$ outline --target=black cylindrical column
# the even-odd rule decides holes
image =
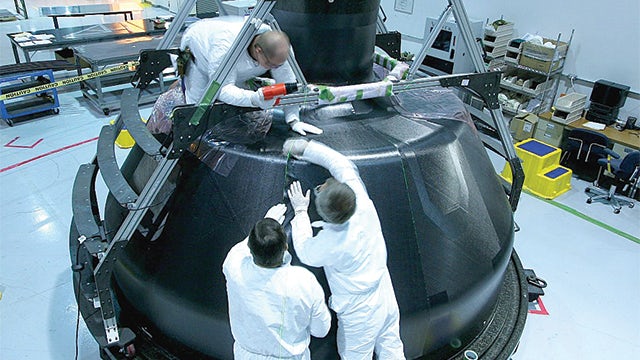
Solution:
[[[325,0],[279,0],[272,11],[281,28],[290,36],[295,55],[308,82],[319,84],[352,84],[372,81],[372,56],[375,44],[376,22],[380,4],[380,0],[351,0],[347,1]]]

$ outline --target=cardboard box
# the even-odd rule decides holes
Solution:
[[[539,118],[534,114],[529,113],[527,114],[519,114],[512,118],[510,125],[510,131],[513,139],[517,141],[521,141],[533,137]]]
[[[566,56],[568,48],[568,44],[561,41],[559,42],[555,40],[544,38],[542,43],[550,42],[557,46],[554,48],[547,47],[529,42],[523,42],[519,64],[542,72],[554,71],[558,69],[562,62],[561,60]]]
[[[544,61],[551,61],[558,60],[566,55],[568,47],[568,44],[562,41],[558,42],[555,40],[544,38],[543,43],[549,42],[555,45],[555,48],[547,47],[529,42],[524,42],[522,48],[522,55],[528,56],[528,57]]]
[[[538,121],[534,134],[534,138],[543,142],[550,145],[554,146],[559,147],[562,141],[564,129],[564,125],[557,123],[553,121],[540,118]]]
[[[521,54],[519,58],[518,63],[523,66],[545,73],[554,71],[558,69],[561,65],[561,61],[555,61],[555,62],[548,60],[541,60],[534,58]]]

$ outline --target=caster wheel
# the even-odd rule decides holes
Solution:
[[[634,203],[630,203],[628,206],[630,207],[628,208],[632,208],[636,205]]]
[[[110,109],[108,108],[104,108],[102,109],[104,114],[105,115],[109,115],[110,113]]]
[[[585,188],[584,192],[586,193],[590,193],[590,188],[586,187],[588,188]]]
[[[614,212],[614,214],[619,214],[620,213],[620,209],[616,209],[612,212]]]
[[[588,204],[591,204],[592,203],[592,199],[590,198],[586,200],[587,205]]]
[[[59,108],[56,108],[51,110],[52,113],[57,115],[57,113],[58,115],[60,111]]]

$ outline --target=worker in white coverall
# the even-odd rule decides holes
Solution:
[[[337,347],[340,355],[343,360],[362,359],[370,360],[375,352],[378,359],[390,360],[405,359],[402,342],[399,335],[399,311],[389,273],[386,265],[387,253],[378,215],[354,164],[343,155],[319,142],[296,139],[286,141],[283,148],[284,153],[328,169],[333,177],[314,189],[316,210],[325,222],[322,229],[314,236],[307,211],[310,199],[310,191],[303,193],[300,183],[296,181],[290,186],[288,193],[295,215],[291,222],[293,244],[297,255],[302,262],[310,266],[323,267],[331,290],[329,305],[338,315]]]
[[[276,99],[264,100],[260,89],[256,91],[247,90],[242,88],[246,81],[270,71],[272,77],[278,83],[296,83],[296,78],[287,60],[290,48],[289,37],[283,32],[270,30],[269,26],[263,24],[259,29],[257,34],[251,41],[246,51],[242,52],[238,60],[234,62],[232,70],[221,85],[218,100],[233,105],[243,107],[258,107],[266,110],[274,105]],[[192,58],[183,78],[187,103],[197,103],[204,94],[216,71],[238,35],[245,21],[244,17],[224,16],[197,21],[186,30],[181,41],[181,51],[189,48]],[[292,130],[302,135],[307,133],[320,134],[322,130],[310,124],[300,121],[298,105],[284,107],[285,120]]]
[[[270,209],[262,220],[256,224],[247,238],[232,247],[223,264],[223,270],[226,280],[231,330],[234,338],[234,358],[245,360],[294,359],[310,360],[309,348],[310,336],[323,337],[328,333],[331,325],[331,315],[325,303],[325,295],[322,288],[312,273],[303,267],[290,265],[291,257],[287,250],[287,237],[281,225],[285,218],[286,205],[278,204]]]

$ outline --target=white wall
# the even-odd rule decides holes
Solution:
[[[568,40],[573,28],[575,31],[566,62],[563,74],[575,74],[578,78],[589,82],[578,81],[576,91],[590,95],[590,82],[603,79],[630,86],[633,92],[618,116],[625,119],[629,114],[640,118],[640,0],[611,0],[607,1],[595,0],[541,0],[537,1],[507,0],[468,0],[463,3],[469,18],[493,21],[501,17],[515,23],[516,36],[532,33],[555,39],[560,32],[564,41]],[[394,10],[395,3],[412,3],[405,0],[380,0],[387,17],[386,25],[389,30],[396,30],[404,34],[420,38],[424,36],[425,20],[428,16],[438,18],[448,4],[446,0],[429,1],[421,0],[413,0],[413,14],[408,14]],[[403,50],[415,52],[417,44],[407,43]],[[558,90],[563,93],[566,88],[562,83]]]

